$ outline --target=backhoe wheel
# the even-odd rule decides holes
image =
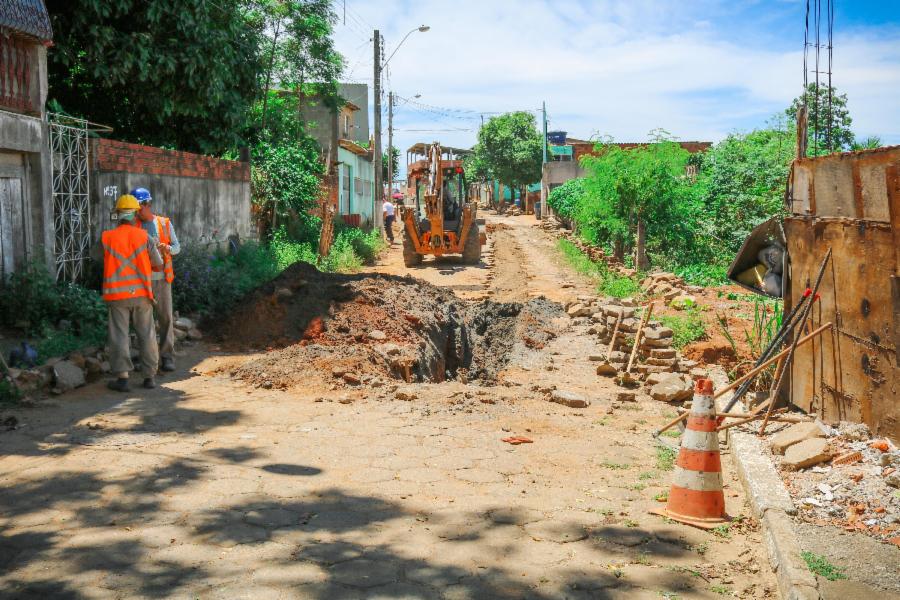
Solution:
[[[407,267],[412,267],[420,265],[424,256],[416,252],[414,242],[406,228],[404,226],[403,253],[404,265]]]
[[[479,228],[476,220],[473,219],[469,229],[462,255],[464,264],[479,264],[481,257],[481,244]]]

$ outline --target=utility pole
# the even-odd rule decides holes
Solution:
[[[548,135],[547,126],[547,122],[546,101],[542,102],[543,122],[543,163],[547,163],[548,158],[547,153]]]
[[[542,106],[543,136],[543,157],[542,166],[541,189],[541,220],[543,220],[545,214],[549,214],[549,209],[547,199],[547,192],[545,191],[544,176],[548,159],[548,135],[546,103],[544,100]]]
[[[381,124],[381,41],[380,31],[376,29],[374,33],[374,150],[373,161],[375,165],[374,174],[374,193],[372,207],[372,216],[373,226],[380,229],[382,220],[380,202],[383,196],[382,166],[381,168],[382,154],[381,137],[382,133]]]
[[[394,174],[393,171],[393,114],[394,99],[393,92],[389,92],[388,115],[388,143],[387,154],[388,158],[387,165],[387,172],[388,198],[393,203],[392,188]]]

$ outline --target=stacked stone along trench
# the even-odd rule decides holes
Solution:
[[[566,306],[568,315],[576,321],[584,319],[584,323],[589,324],[588,333],[597,337],[597,352],[591,358],[599,363],[598,375],[612,376],[624,372],[627,366],[641,320],[638,308],[631,299],[606,298],[601,301],[584,296]],[[697,367],[697,362],[683,358],[674,347],[674,332],[657,321],[651,319],[644,327],[638,351],[630,373],[646,385],[648,394],[655,399],[666,402],[680,402],[690,398],[692,382],[691,371]],[[613,347],[607,359],[607,354],[620,312],[622,317]]]

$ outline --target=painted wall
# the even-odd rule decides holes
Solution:
[[[190,153],[173,151],[104,139],[92,140],[91,151],[91,183],[92,237],[96,242],[103,231],[114,225],[110,216],[118,196],[136,187],[146,187],[153,195],[155,212],[172,218],[180,243],[223,241],[235,233],[242,239],[252,238],[256,231],[251,227],[250,178],[250,167],[248,163],[223,160]]]
[[[370,223],[372,219],[372,212],[374,193],[374,169],[372,161],[366,156],[360,156],[342,147],[339,149],[340,175],[338,214],[345,215],[359,214],[363,223]]]

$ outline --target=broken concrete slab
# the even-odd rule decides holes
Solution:
[[[825,433],[821,426],[815,422],[809,422],[805,423],[798,423],[778,433],[773,439],[771,443],[772,452],[776,454],[783,455],[789,447],[807,439],[825,437]]]
[[[583,396],[574,392],[563,390],[554,390],[551,394],[550,401],[573,408],[584,408],[590,405],[590,401]]]
[[[813,438],[804,440],[787,448],[783,464],[786,468],[795,470],[804,468],[815,465],[830,459],[831,455],[828,440],[820,438]]]

